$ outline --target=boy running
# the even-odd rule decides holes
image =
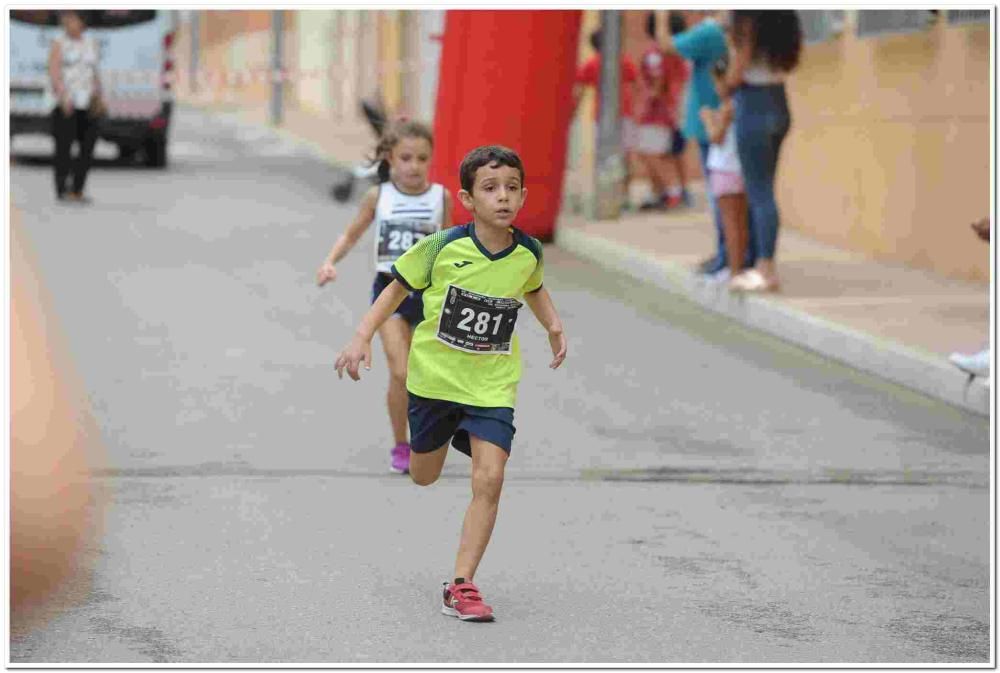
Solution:
[[[472,458],[472,500],[465,515],[452,581],[444,585],[442,613],[468,621],[492,621],[493,613],[472,581],[490,538],[495,523],[505,467],[515,430],[513,419],[517,385],[521,375],[519,344],[514,329],[522,297],[547,332],[553,357],[549,367],[558,368],[566,356],[566,341],[558,314],[544,286],[541,243],[511,226],[526,197],[523,163],[515,151],[496,145],[480,147],[469,153],[461,163],[459,200],[473,215],[473,222],[427,236],[397,259],[392,268],[394,278],[365,315],[353,339],[338,357],[335,366],[341,379],[345,368],[351,378],[358,381],[361,362],[370,370],[372,337],[410,292],[423,290],[424,320],[414,329],[407,380],[411,437],[410,476],[416,484],[426,486],[436,481],[442,471],[449,444]]]

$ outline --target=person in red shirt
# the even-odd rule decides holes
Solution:
[[[683,162],[683,153],[687,143],[680,131],[678,108],[689,73],[687,63],[679,55],[665,52],[656,41],[656,14],[651,12],[647,14],[646,31],[650,41],[643,55],[640,68],[644,97],[641,108],[638,137],[638,150],[650,174],[653,185],[653,199],[643,204],[642,209],[670,208],[691,204]],[[678,27],[672,22],[671,30]]]
[[[625,191],[627,196],[632,173],[630,164],[634,161],[637,130],[634,115],[634,103],[636,96],[636,83],[638,79],[638,70],[634,62],[626,55],[622,53],[620,79],[620,109],[622,136],[622,148],[625,155]],[[578,68],[576,76],[576,84],[573,91],[574,101],[574,115],[585,87],[593,87],[597,93],[597,117],[600,118],[600,104],[601,30],[591,32],[590,42],[595,53]]]
[[[676,77],[674,65],[655,40],[655,14],[651,12],[647,15],[646,33],[650,38],[640,63],[642,90],[637,138],[637,152],[650,177],[652,189],[652,198],[641,205],[641,209],[656,209],[679,206],[681,202],[681,189],[676,172],[672,170],[669,152],[673,146],[676,132]]]
[[[668,165],[677,179],[681,202],[685,205],[691,205],[691,198],[687,188],[687,177],[683,159],[686,146],[686,139],[681,129],[681,107],[685,88],[691,75],[690,65],[680,54],[673,52],[664,52],[664,74],[666,81],[667,105],[672,131],[672,142],[666,153]],[[686,22],[681,12],[671,11],[668,18],[668,29],[672,36],[686,30]],[[656,41],[656,22],[654,13],[650,13],[647,25],[647,33]]]

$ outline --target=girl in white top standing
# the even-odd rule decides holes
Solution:
[[[374,225],[374,264],[376,273],[371,298],[372,303],[392,281],[391,268],[394,261],[420,239],[443,228],[451,226],[451,196],[443,185],[428,182],[428,173],[433,145],[432,133],[426,125],[415,121],[400,121],[386,127],[377,148],[375,160],[379,163],[380,185],[372,188],[363,196],[358,213],[334,245],[318,270],[317,282],[320,287],[337,278],[336,265],[354,246],[369,226]],[[380,328],[379,333],[388,363],[390,378],[387,402],[395,443],[391,453],[391,470],[404,474],[409,469],[408,396],[406,385],[408,355],[413,329],[423,318],[423,306],[420,293],[412,293],[399,307],[393,317]]]
[[[711,192],[717,200],[722,222],[730,272],[730,289],[737,289],[740,283],[734,283],[741,272],[749,239],[748,218],[748,204],[741,164],[737,148],[735,127],[733,123],[733,102],[727,89],[722,85],[728,66],[728,61],[724,58],[716,62],[712,72],[721,103],[719,108],[714,110],[706,106],[701,108],[700,114],[711,143],[706,162],[709,173],[708,178]]]
[[[97,137],[96,118],[104,112],[98,68],[99,52],[96,41],[85,34],[85,22],[78,11],[69,10],[60,12],[60,20],[64,33],[56,37],[51,45],[48,63],[49,83],[48,95],[56,102],[52,114],[55,145],[54,175],[57,199],[86,202],[83,192]],[[71,161],[71,149],[74,141],[79,142],[79,154],[75,165]],[[72,168],[72,186],[66,185]]]

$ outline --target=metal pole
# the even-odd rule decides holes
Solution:
[[[271,124],[280,125],[282,121],[283,105],[283,79],[282,74],[283,62],[282,58],[283,48],[284,19],[283,10],[272,11],[272,87],[270,111]]]
[[[598,219],[616,219],[620,214],[623,198],[623,185],[625,177],[625,160],[621,143],[620,91],[622,84],[621,79],[622,15],[620,10],[602,10],[601,15],[601,43],[600,98],[595,179],[595,214]]]
[[[197,93],[198,89],[198,81],[197,76],[199,68],[201,17],[201,12],[198,10],[191,10],[189,16],[189,23],[191,39],[191,47],[189,69],[189,75],[190,91]]]

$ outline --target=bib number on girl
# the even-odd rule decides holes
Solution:
[[[477,354],[510,354],[513,334],[518,312],[523,303],[511,298],[498,298],[471,292],[450,284],[440,316],[437,338],[448,346],[464,351]]]
[[[417,242],[431,232],[425,232],[420,230],[427,227],[428,223],[415,220],[395,220],[382,222],[379,231],[378,262],[393,262]]]

